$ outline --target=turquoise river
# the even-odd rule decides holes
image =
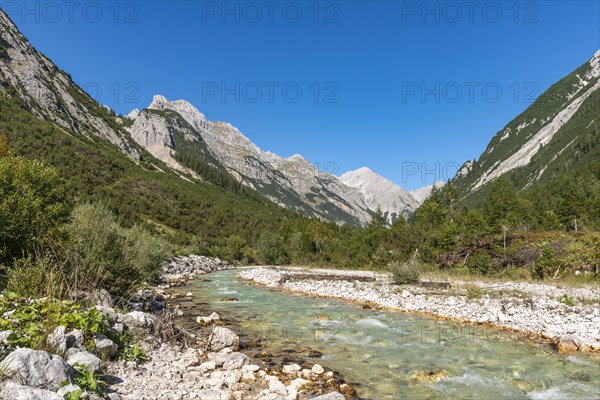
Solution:
[[[251,356],[265,351],[276,355],[297,353],[308,366],[318,363],[341,374],[345,381],[353,385],[363,399],[600,399],[600,358],[596,355],[583,354],[559,355],[544,342],[528,339],[515,334],[399,312],[365,309],[359,304],[286,293],[248,284],[236,276],[235,270],[213,273],[191,282],[177,290],[194,292],[192,300],[183,300],[182,306],[203,315],[215,311],[224,316],[227,323],[247,342],[262,344],[259,348],[247,347],[244,351]],[[418,379],[431,372],[447,377],[437,380]],[[240,301],[221,301],[225,298],[234,298]]]

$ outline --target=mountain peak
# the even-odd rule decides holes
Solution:
[[[430,185],[417,189],[413,190],[409,192],[414,199],[421,205],[429,196],[434,188],[441,188],[445,185],[444,181],[439,180]]]
[[[162,110],[169,101],[168,102],[167,98],[162,95],[158,94],[157,94],[153,96],[153,99],[151,103],[148,107],[148,108]]]
[[[356,170],[349,171],[340,176],[340,180],[348,186],[358,189],[363,195],[367,204],[371,210],[381,209],[390,225],[396,219],[401,216],[407,217],[411,213],[415,211],[418,205],[411,195],[398,185],[378,174],[374,172],[368,167],[362,167]]]

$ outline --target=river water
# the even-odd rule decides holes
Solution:
[[[302,349],[312,349],[314,354],[302,353],[307,366],[318,363],[329,369],[338,371],[347,382],[354,385],[363,399],[600,399],[600,358],[596,355],[581,354],[563,355],[556,353],[545,343],[525,338],[516,334],[397,312],[365,309],[359,304],[290,294],[248,284],[236,277],[238,271],[222,271],[205,276],[178,290],[194,292],[193,301],[187,306],[204,312],[215,311],[228,318],[231,326],[244,340],[258,341],[264,346],[254,352],[289,353]],[[234,298],[240,301],[220,301],[225,298]],[[426,379],[440,375],[441,379]]]

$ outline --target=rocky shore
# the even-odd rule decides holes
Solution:
[[[475,281],[471,282],[454,281],[451,290],[433,290],[411,285],[399,286],[393,284],[389,275],[363,271],[314,270],[295,268],[281,268],[261,267],[242,271],[239,275],[244,279],[269,287],[323,297],[336,298],[367,303],[381,308],[427,314],[437,317],[521,332],[525,334],[550,340],[556,350],[566,353],[575,351],[600,352],[600,288],[594,286],[568,289],[546,284],[514,283],[510,282],[494,284]]]
[[[59,326],[47,337],[45,350],[16,347],[0,361],[0,399],[13,400],[105,399],[114,400],[185,400],[190,399],[213,400],[292,400],[301,399],[340,400],[356,396],[354,389],[336,378],[335,374],[316,364],[309,367],[293,364],[264,368],[239,350],[240,338],[231,330],[219,324],[220,316],[214,312],[209,317],[197,316],[204,328],[193,332],[187,332],[172,323],[172,314],[167,305],[168,289],[201,275],[233,267],[218,259],[196,256],[171,258],[163,263],[161,279],[157,287],[138,291],[126,304],[131,312],[118,312],[110,295],[106,291],[87,296],[96,303],[95,308],[109,321],[111,333],[130,332],[136,341],[134,358],[115,358],[120,344],[100,332],[92,337],[84,337],[84,333],[76,329],[68,331],[65,326]],[[102,394],[90,390],[94,379],[77,380],[78,371],[88,370],[106,386]],[[12,332],[3,330],[0,334],[0,348],[6,353]]]

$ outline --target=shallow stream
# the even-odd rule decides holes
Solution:
[[[224,316],[245,342],[260,343],[261,347],[243,350],[250,354],[256,353],[289,354],[291,360],[303,359],[308,367],[315,363],[339,372],[346,381],[356,387],[361,398],[374,399],[600,399],[600,360],[598,356],[586,354],[562,355],[555,352],[546,343],[525,338],[516,334],[397,312],[366,309],[360,304],[296,295],[251,285],[236,277],[238,271],[223,271],[204,276],[177,291],[194,293],[193,300],[181,304],[204,314],[212,310]],[[220,301],[225,298],[234,298],[240,301]],[[438,376],[442,379],[429,379]]]

